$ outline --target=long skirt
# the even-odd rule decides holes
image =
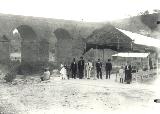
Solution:
[[[132,80],[132,76],[131,72],[127,71],[125,73],[125,82],[129,84]]]

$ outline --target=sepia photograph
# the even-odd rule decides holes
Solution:
[[[148,114],[160,112],[160,25],[160,0],[0,0],[0,114]]]

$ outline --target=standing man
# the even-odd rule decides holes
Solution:
[[[108,63],[107,61],[105,68],[106,72],[106,79],[108,79],[109,78],[110,80],[110,73],[112,69],[112,66],[111,61],[112,60],[108,59]]]
[[[73,58],[73,62],[71,64],[71,68],[72,78],[76,79],[77,67],[77,63],[75,62],[75,58]]]
[[[98,59],[98,62],[96,64],[97,78],[100,79],[98,78],[102,79],[102,62],[101,64],[100,59]]]
[[[82,79],[84,76],[84,62],[83,57],[80,57],[80,60],[78,62],[78,67],[79,75],[79,79]]]
[[[88,62],[86,64],[86,71],[87,79],[90,79],[91,71],[93,66],[91,61],[89,59]]]

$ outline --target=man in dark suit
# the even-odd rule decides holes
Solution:
[[[101,64],[100,59],[98,59],[98,62],[96,64],[97,78],[100,79],[98,78],[102,79],[102,62]]]
[[[73,58],[73,63],[72,61],[71,66],[72,78],[76,79],[77,69],[77,64],[75,60],[75,58]]]
[[[79,75],[79,79],[82,79],[84,76],[84,62],[83,57],[80,57],[80,60],[78,62],[78,67]]]
[[[108,59],[108,63],[107,61],[105,68],[106,72],[106,79],[108,79],[109,78],[110,80],[110,73],[112,69],[112,66],[111,61],[112,60]]]

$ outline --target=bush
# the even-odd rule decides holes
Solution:
[[[14,71],[7,73],[4,78],[5,81],[8,82],[12,82],[16,77],[16,72],[12,72]]]
[[[7,72],[4,78],[5,81],[8,82],[12,82],[16,77],[20,63],[15,61],[10,61],[9,65],[8,63],[8,69],[9,67],[8,72],[8,74]]]

